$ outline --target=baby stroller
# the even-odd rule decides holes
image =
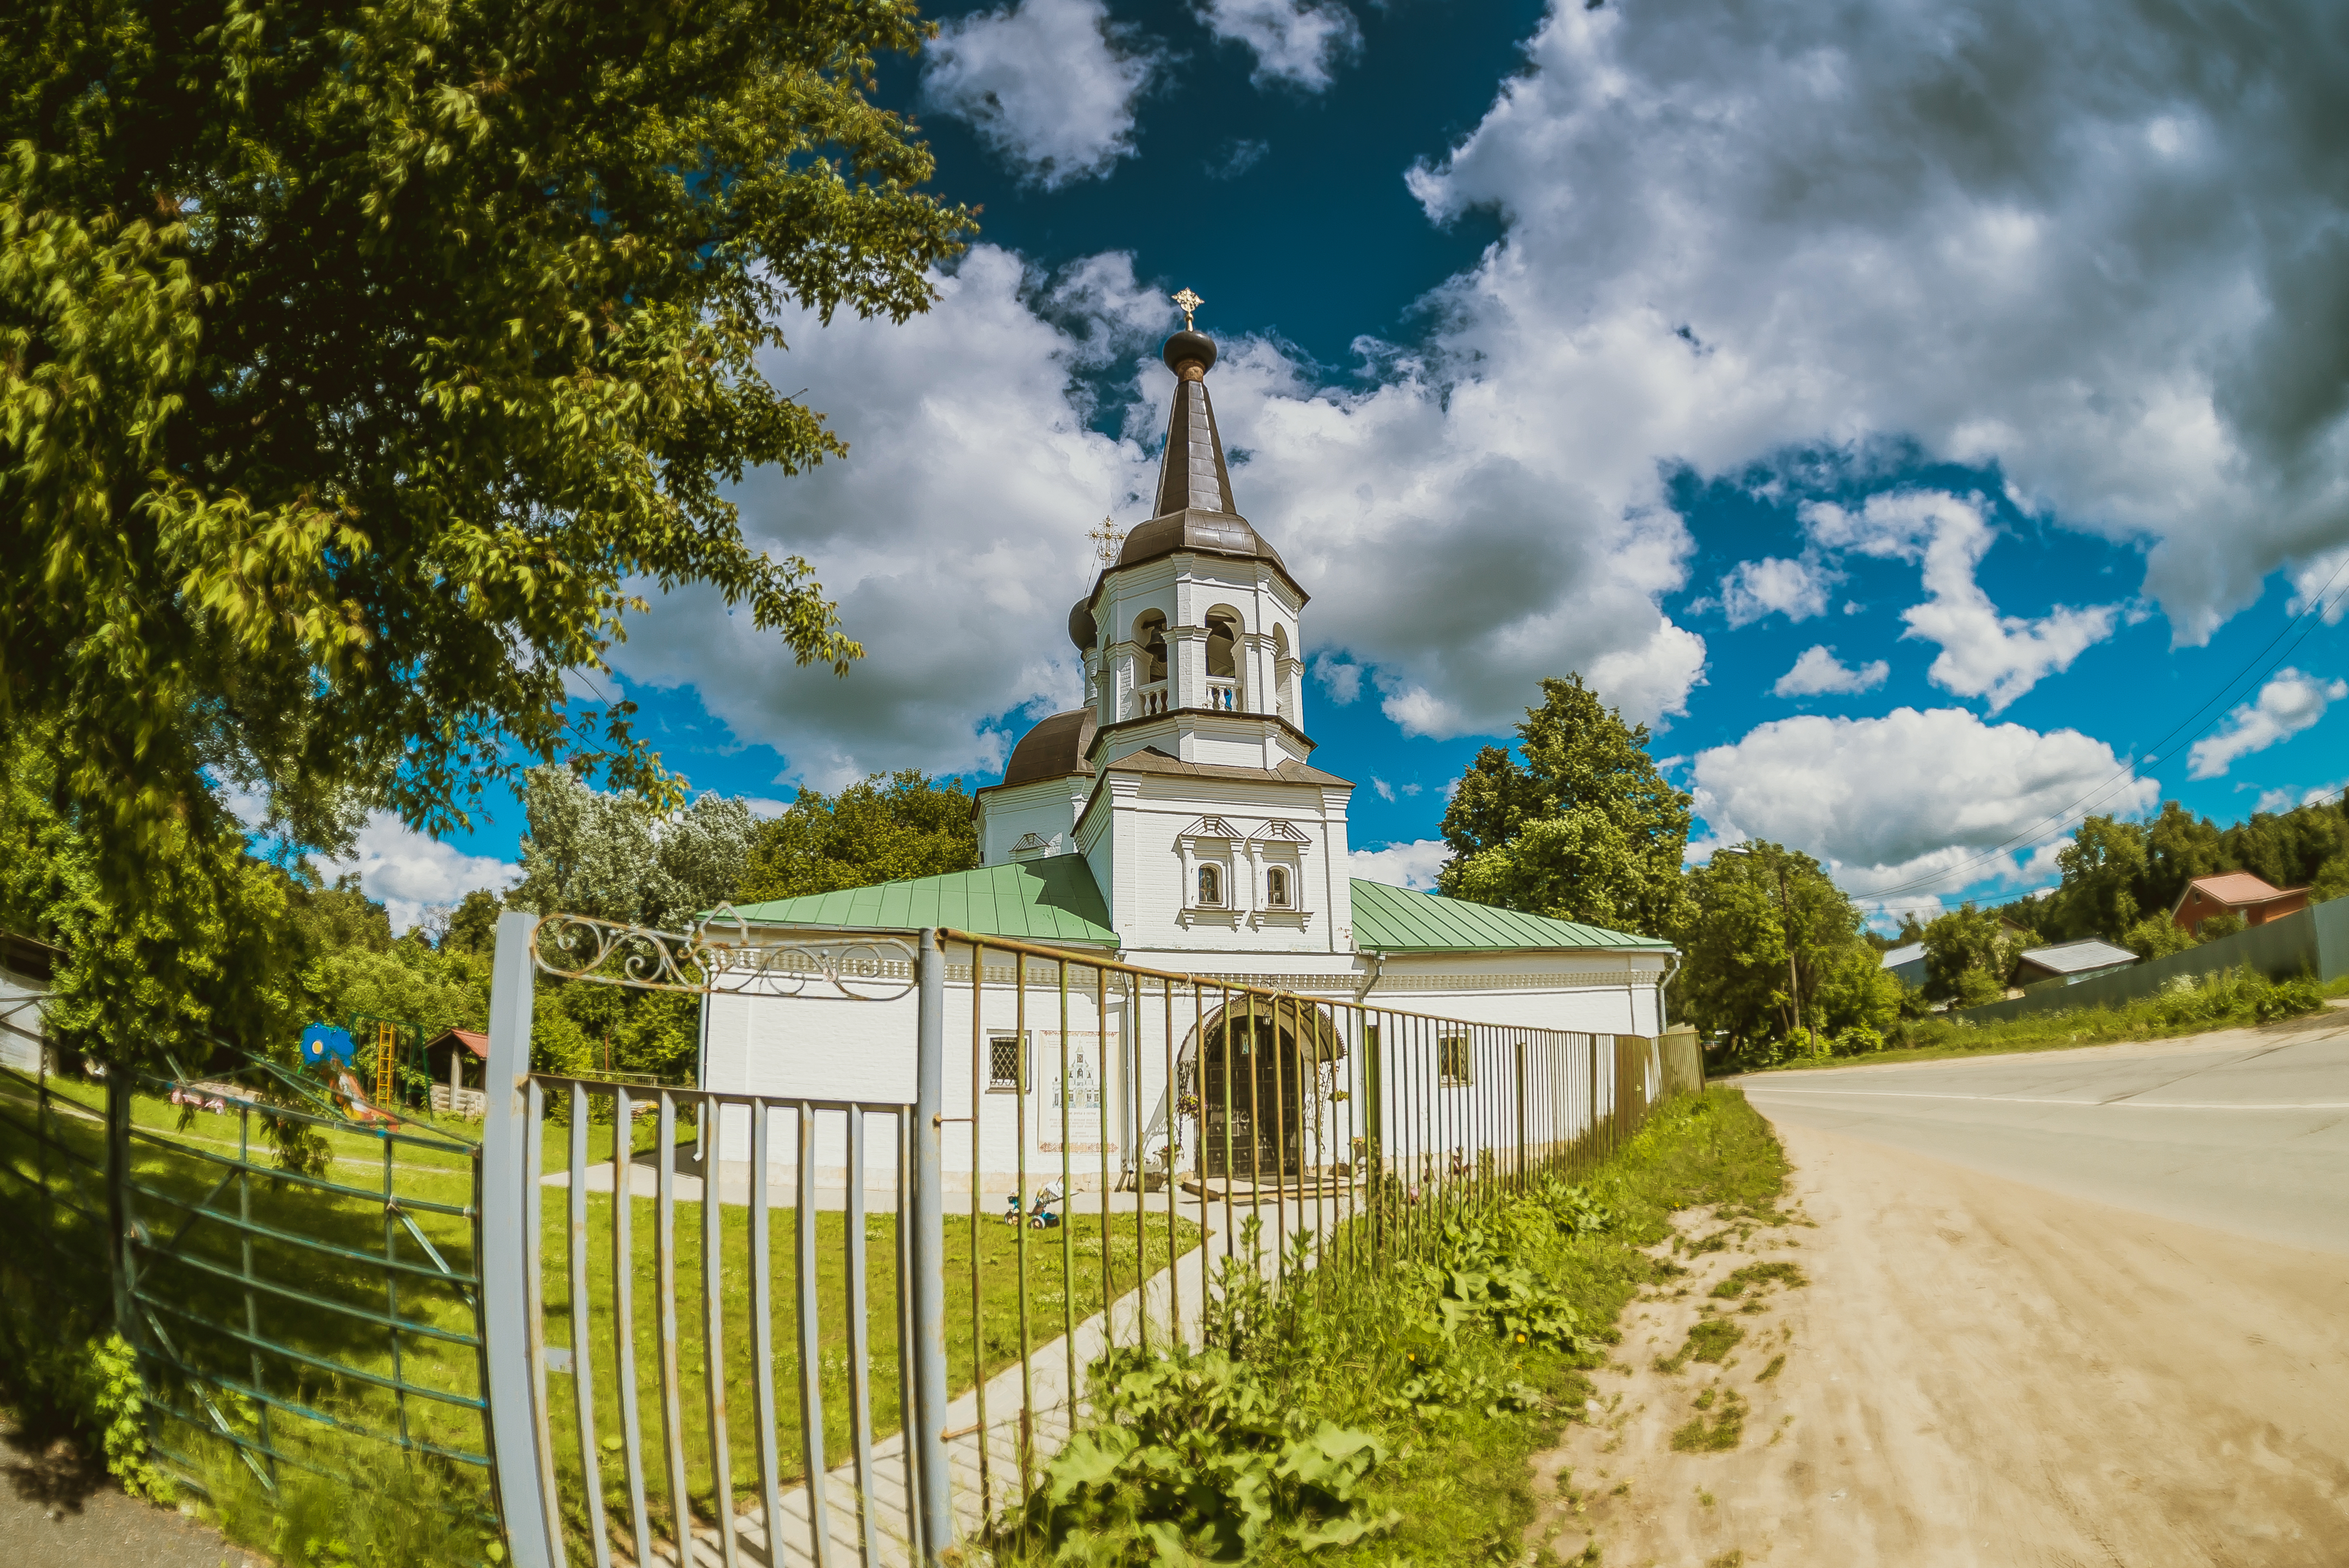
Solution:
[[[1050,1181],[1039,1189],[1035,1196],[1033,1208],[1024,1214],[1030,1228],[1040,1229],[1060,1228],[1062,1219],[1051,1207],[1064,1197],[1064,1190],[1058,1181]],[[1006,1222],[1016,1227],[1020,1223],[1023,1214],[1020,1196],[1016,1192],[1007,1199]]]

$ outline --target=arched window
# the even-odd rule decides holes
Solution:
[[[1166,621],[1163,613],[1153,610],[1144,612],[1134,623],[1133,640],[1142,650],[1143,668],[1141,679],[1145,684],[1162,683],[1167,679],[1167,655],[1164,633]]]
[[[1238,612],[1226,606],[1217,606],[1206,612],[1206,620],[1209,634],[1206,645],[1206,673],[1210,678],[1237,679],[1236,646],[1241,625]]]
[[[1207,863],[1197,869],[1197,903],[1203,907],[1218,907],[1222,904],[1220,867]]]
[[[1268,906],[1278,909],[1286,909],[1290,905],[1289,873],[1287,868],[1276,866],[1268,869],[1267,892]]]

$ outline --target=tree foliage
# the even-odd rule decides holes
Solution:
[[[750,903],[968,870],[979,862],[971,798],[957,779],[940,781],[911,769],[886,775],[876,773],[830,796],[804,788],[784,813],[761,825],[737,900]]]
[[[2098,937],[2153,957],[2191,944],[2191,939],[2161,937],[2153,926],[2167,923],[2188,883],[2195,878],[2239,871],[2251,872],[2277,888],[2310,887],[2313,902],[2349,893],[2349,807],[2337,798],[2276,813],[2261,812],[2223,829],[2171,801],[2149,822],[2103,816],[2086,818],[2057,857],[2063,881],[2047,893],[2010,906],[2003,913],[2054,943]]]
[[[511,897],[512,905],[544,913],[561,912],[664,929],[678,929],[699,913],[729,900],[740,883],[759,827],[743,799],[706,793],[682,810],[663,815],[647,797],[629,790],[600,791],[588,787],[569,769],[550,765],[533,769],[526,778],[525,809],[528,829],[520,847],[524,879]]]
[[[1543,701],[1517,727],[1523,762],[1504,748],[1485,747],[1460,781],[1441,827],[1454,855],[1439,874],[1439,888],[1451,896],[1648,934],[1668,935],[1680,929],[1688,910],[1681,867],[1689,834],[1691,798],[1664,780],[1648,754],[1649,729],[1627,724],[1575,675],[1542,681]]]
[[[2015,927],[2002,911],[1982,909],[1971,902],[1939,916],[1926,925],[1924,938],[1927,979],[1924,990],[1928,999],[1971,1006],[1999,998],[2010,983],[2020,954],[2037,944],[2036,933]]]
[[[1863,915],[1813,858],[1774,843],[1754,841],[1733,851],[1720,851],[1687,875],[1691,912],[1677,937],[1684,956],[1673,987],[1677,1015],[1707,1033],[1723,1033],[1742,1057],[1766,1042],[1828,1045],[1858,1030],[1870,1042],[1899,1018],[1904,987],[1882,968],[1879,952],[1863,937]]]
[[[796,471],[843,449],[814,410],[776,391],[759,368],[783,302],[902,319],[931,302],[934,264],[958,249],[969,215],[921,191],[933,164],[909,124],[869,101],[876,55],[915,49],[928,30],[908,0],[714,0],[689,7],[563,5],[548,0],[67,0],[0,10],[0,720],[13,735],[42,724],[57,754],[56,794],[85,841],[96,885],[201,948],[203,898],[181,885],[235,859],[218,784],[249,789],[297,843],[340,845],[363,809],[381,802],[427,831],[460,825],[487,782],[566,749],[668,805],[678,789],[630,727],[629,704],[568,705],[564,672],[599,669],[646,586],[705,583],[807,660],[843,666],[858,654],[802,561],[750,550],[723,489],[754,464]],[[230,876],[212,891],[224,920],[240,897]]]

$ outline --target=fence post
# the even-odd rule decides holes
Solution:
[[[132,1107],[131,1069],[110,1062],[107,1073],[105,1180],[109,1224],[109,1270],[113,1292],[116,1329],[133,1346],[145,1346],[146,1336],[138,1330],[132,1298],[135,1266],[128,1179],[129,1171],[129,1132]]]
[[[507,911],[498,920],[492,967],[489,1048],[484,1084],[480,1266],[493,1486],[513,1568],[549,1568],[556,1561],[548,1499],[543,1491],[529,1345],[539,1326],[529,1321],[524,1269],[536,1262],[527,1254],[524,1205],[537,1199],[536,1173],[526,1171],[523,1091],[529,1070],[533,989],[530,942],[536,916]]]
[[[946,958],[937,930],[926,927],[919,935],[916,1096],[915,1151],[917,1174],[914,1200],[912,1247],[916,1416],[914,1453],[919,1480],[919,1542],[932,1562],[942,1561],[956,1541],[943,1427],[948,1404],[944,1286],[942,1129]],[[979,985],[974,956],[973,1006],[978,1006]]]
[[[1527,1044],[1521,1036],[1515,1043],[1515,1095],[1516,1154],[1516,1170],[1518,1190],[1526,1190],[1529,1181],[1527,1171]]]

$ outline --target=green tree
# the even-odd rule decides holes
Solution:
[[[761,824],[736,900],[745,904],[970,869],[978,864],[978,850],[970,797],[957,779],[941,782],[910,769],[887,775],[874,774],[832,796],[803,788],[783,814]]]
[[[2143,909],[2139,900],[2149,865],[2146,830],[2109,816],[2090,816],[2074,831],[2073,841],[2056,855],[2063,880],[2056,896],[2046,903],[2044,929],[2052,939],[2071,940],[2092,936],[2116,941],[2136,923]]]
[[[1764,1041],[1826,1042],[1855,1027],[1879,1033],[1898,1018],[1902,987],[1881,968],[1880,955],[1863,936],[1863,914],[1811,857],[1765,841],[1717,852],[1687,876],[1692,912],[1677,938],[1684,957],[1674,984],[1678,1015],[1704,1031],[1723,1033],[1739,1051]]]
[[[2196,819],[2175,801],[2166,801],[2159,815],[2147,829],[2147,868],[2138,900],[2140,910],[2167,912],[2174,908],[2190,880],[2233,869],[2221,831],[2207,819]]]
[[[1577,676],[1542,681],[1543,701],[1517,727],[1522,763],[1505,748],[1485,747],[1459,782],[1441,828],[1454,856],[1439,873],[1439,888],[1451,896],[1651,934],[1668,935],[1681,929],[1690,906],[1681,871],[1690,827],[1691,798],[1664,780],[1647,752],[1651,737],[1645,725],[1628,725]]]
[[[2195,940],[2165,913],[2154,913],[2147,916],[2131,926],[2118,943],[2147,960],[2166,956],[2195,945]]]
[[[1927,998],[1971,1006],[2002,996],[2017,957],[2033,940],[2029,933],[2014,931],[1998,911],[1982,909],[1970,901],[1957,910],[1946,913],[1927,924],[1924,936],[1927,981],[1924,988]]]
[[[567,749],[670,805],[678,789],[632,727],[629,704],[569,704],[564,673],[596,669],[642,602],[632,585],[705,584],[806,661],[844,668],[859,654],[802,562],[749,549],[725,490],[753,464],[796,471],[844,449],[813,409],[772,387],[757,366],[784,303],[901,319],[926,307],[970,216],[921,191],[933,163],[909,124],[870,101],[877,56],[915,49],[928,32],[909,0],[715,0],[688,8],[324,0],[85,0],[0,8],[0,726],[48,725],[59,796],[104,895],[140,908],[141,944],[204,942],[203,922],[242,898],[220,784],[251,789],[295,843],[337,847],[377,803],[430,832],[462,824],[488,782]]]
[[[115,895],[97,873],[98,850],[70,793],[59,788],[58,748],[46,726],[17,730],[0,748],[0,923],[65,950],[45,1019],[48,1035],[68,1052],[119,1062],[171,1057],[194,1070],[223,1043],[262,1048],[281,1039],[290,1050],[305,1000],[299,970],[304,949],[285,873],[246,853],[242,834],[202,820],[162,826],[149,847],[149,880],[134,900]]]
[[[504,904],[499,895],[487,890],[475,890],[468,892],[450,913],[440,944],[453,951],[487,954],[493,949],[495,926]]]
[[[631,924],[673,928],[729,898],[742,881],[760,827],[742,800],[707,794],[681,811],[664,816],[643,796],[630,790],[594,790],[568,769],[548,764],[527,774],[524,806],[528,830],[520,845],[523,879],[512,896],[512,905],[543,913],[564,912]]]

